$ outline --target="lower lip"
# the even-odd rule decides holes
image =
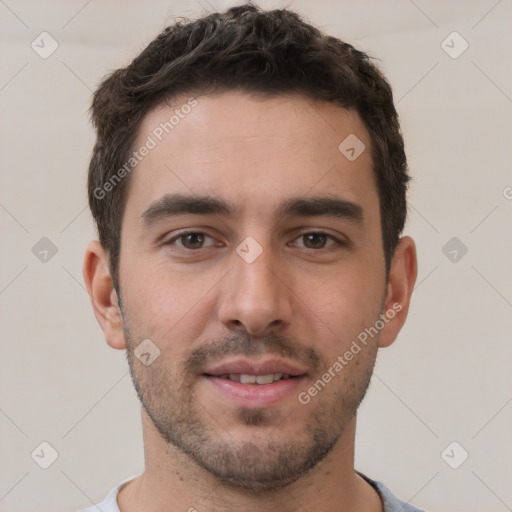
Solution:
[[[246,408],[264,408],[272,406],[278,403],[293,394],[297,395],[299,389],[305,380],[305,376],[295,377],[274,382],[270,384],[258,385],[244,384],[227,379],[211,376],[205,376],[206,381],[235,405]]]

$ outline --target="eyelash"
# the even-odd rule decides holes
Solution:
[[[335,246],[343,246],[347,244],[330,234],[322,231],[307,231],[297,236],[294,240],[301,238],[307,235],[322,235],[334,242],[334,244],[330,246],[326,247],[322,247],[318,249],[313,249],[305,247],[303,248],[313,251],[328,250]],[[192,234],[203,235],[209,238],[213,239],[214,238],[201,231],[187,231],[179,234],[167,241],[164,245],[173,245],[176,241],[185,237]],[[197,249],[192,249],[181,246],[177,246],[184,250],[193,252],[195,251],[199,251],[202,249],[206,249],[207,247],[201,247]],[[209,247],[216,246],[214,244]]]

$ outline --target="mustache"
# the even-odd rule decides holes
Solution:
[[[301,362],[313,371],[317,371],[322,368],[327,366],[323,357],[313,348],[279,334],[272,333],[261,337],[253,337],[247,333],[243,333],[224,338],[215,339],[206,343],[192,352],[185,362],[185,372],[199,373],[207,363],[219,361],[229,356],[253,356],[273,355]]]

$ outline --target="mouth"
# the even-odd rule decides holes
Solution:
[[[243,384],[260,386],[261,385],[266,385],[283,380],[286,380],[292,378],[296,378],[299,376],[293,376],[288,374],[278,373],[272,373],[260,375],[255,375],[235,373],[229,373],[231,374],[213,375],[205,374],[210,377],[216,377],[222,379],[227,379],[233,382],[237,382]]]
[[[203,376],[217,399],[239,407],[264,409],[276,405],[292,395],[296,394],[299,386],[303,384],[307,376],[307,370],[293,362],[275,359],[258,361],[242,359],[225,362],[205,370]]]

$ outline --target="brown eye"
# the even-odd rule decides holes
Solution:
[[[193,232],[191,231],[189,232],[182,233],[174,237],[167,242],[166,245],[176,245],[181,248],[191,250],[196,250],[215,245],[215,242],[213,238],[203,233],[199,232]],[[206,240],[208,239],[212,240],[209,244],[205,245]]]
[[[191,234],[182,235],[180,238],[182,241],[184,247],[191,249],[197,249],[201,247],[204,242],[204,235],[200,233],[189,233]]]
[[[308,248],[316,249],[320,249],[324,247],[327,240],[327,236],[322,233],[311,233],[303,235],[303,239],[305,244]]]
[[[320,232],[307,232],[309,233],[304,233],[295,240],[302,240],[302,244],[298,246],[308,249],[316,250],[327,249],[335,245],[344,245],[341,241],[337,239],[333,236],[326,233]],[[329,240],[331,243],[328,244]]]

